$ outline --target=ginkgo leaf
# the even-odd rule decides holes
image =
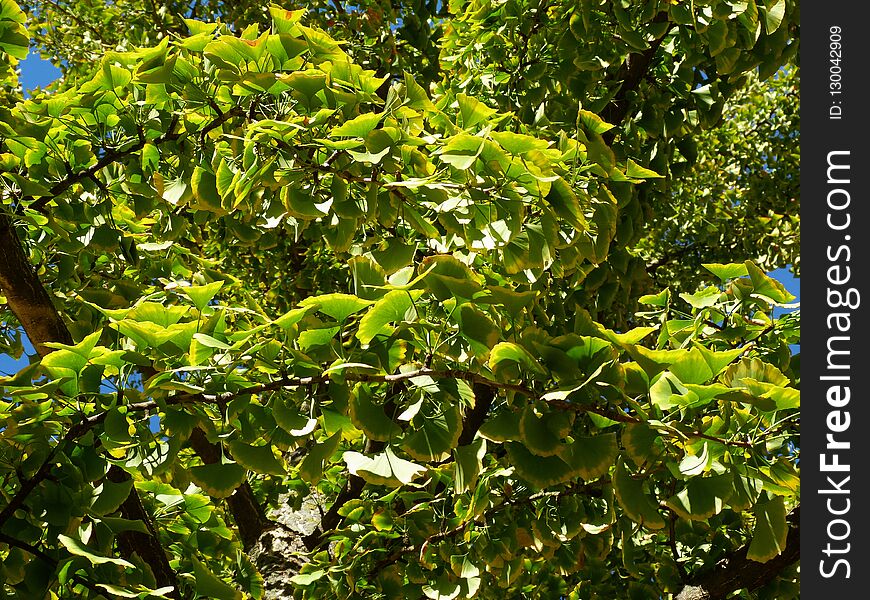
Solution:
[[[444,401],[431,411],[433,414],[417,417],[412,421],[415,426],[414,430],[406,432],[401,447],[414,459],[424,461],[440,461],[447,457],[458,441],[462,431],[462,418],[460,409],[455,403]]]
[[[202,311],[211,301],[224,285],[224,281],[215,281],[215,282],[199,286],[191,286],[180,288],[180,291],[192,301],[198,310]]]
[[[476,485],[482,466],[482,461],[487,449],[486,441],[482,438],[477,438],[468,445],[459,447],[453,450],[455,460],[454,477],[454,488],[459,494],[470,490]]]
[[[377,301],[366,313],[360,321],[356,336],[364,344],[368,344],[391,323],[404,320],[410,312],[412,318],[416,315],[413,302],[422,295],[422,290],[394,290],[389,292]]]
[[[328,438],[314,445],[308,452],[299,467],[299,474],[302,479],[309,484],[314,485],[319,481],[322,476],[323,470],[328,460],[337,451],[341,436],[340,430]]]
[[[374,395],[371,387],[367,384],[358,384],[354,388],[348,403],[350,419],[354,425],[361,430],[370,438],[377,441],[386,442],[401,434],[401,427],[393,420],[392,415],[388,416],[384,410],[384,406],[374,403]]]
[[[204,465],[190,467],[191,479],[206,493],[215,498],[225,498],[231,495],[246,479],[247,473],[244,467],[236,463],[213,463]]]
[[[766,562],[782,553],[786,546],[788,531],[784,501],[780,495],[773,499],[762,503],[756,504],[754,508],[755,522],[752,539],[747,552],[747,558],[762,563]]]
[[[390,447],[386,447],[385,451],[372,457],[353,451],[347,451],[343,454],[343,458],[350,472],[361,477],[366,481],[373,484],[390,486],[395,487],[403,484],[407,485],[427,472],[427,468],[396,456]]]
[[[192,563],[196,586],[196,591],[198,595],[206,598],[217,600],[240,600],[244,597],[242,593],[219,578],[210,571],[207,566],[195,557],[191,555],[190,559]]]
[[[95,496],[94,501],[90,508],[92,513],[99,516],[108,515],[114,513],[128,497],[133,487],[133,480],[130,479],[116,483],[106,479],[95,490]]]
[[[569,465],[558,455],[543,457],[532,454],[523,444],[516,442],[506,442],[505,446],[508,456],[518,475],[538,489],[544,489],[548,487],[569,481],[577,476],[576,469]]]
[[[633,478],[624,464],[624,460],[620,457],[617,462],[612,478],[613,488],[617,499],[627,515],[634,521],[652,530],[664,528],[665,524],[664,518],[658,510],[657,505],[653,500],[643,489],[643,480]]]
[[[330,133],[331,136],[340,137],[344,136],[353,137],[364,137],[375,128],[383,115],[376,113],[363,113],[334,128]]]
[[[312,306],[316,310],[325,314],[340,322],[344,321],[351,315],[363,309],[372,304],[372,302],[349,294],[336,293],[308,297],[299,303],[301,307],[307,307]]]
[[[621,435],[621,441],[629,457],[637,464],[643,464],[651,460],[657,451],[656,442],[659,437],[659,433],[644,423],[630,423],[625,425]]]
[[[682,518],[690,520],[703,520],[717,514],[722,510],[734,491],[732,476],[728,474],[722,474],[709,477],[693,477],[680,492],[666,501],[666,505],[672,509]]]
[[[463,127],[467,129],[485,120],[494,115],[497,111],[487,106],[475,98],[462,93],[456,95]]]
[[[563,445],[561,441],[567,434],[573,422],[573,413],[555,410],[545,412],[539,415],[531,406],[527,406],[524,410],[520,419],[519,430],[526,447],[533,453],[539,456],[552,456],[558,454]]]
[[[538,361],[524,348],[518,344],[511,342],[501,342],[491,349],[489,360],[489,367],[499,380],[519,378],[520,373],[519,366],[535,373],[544,374],[545,372]]]
[[[78,540],[64,534],[60,534],[57,539],[71,554],[85,558],[93,565],[97,565],[110,563],[125,567],[134,568],[134,565],[128,561],[120,558],[108,557],[101,555]]]
[[[271,445],[265,445],[255,446],[239,441],[232,441],[227,445],[230,452],[233,457],[238,463],[246,468],[258,473],[274,475],[283,475],[287,472],[282,461],[277,458],[274,453]]]
[[[592,436],[576,436],[573,442],[564,446],[560,451],[560,457],[578,474],[585,480],[591,480],[606,475],[615,460],[619,450],[615,433],[605,433]]]

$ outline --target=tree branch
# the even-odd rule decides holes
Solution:
[[[11,218],[8,214],[0,213],[0,287],[7,299],[8,305],[24,329],[40,356],[44,356],[52,350],[43,344],[48,341],[72,344],[72,337],[54,305],[52,299],[42,285],[23,248]]]
[[[168,596],[176,600],[181,600],[176,574],[172,569],[166,557],[166,553],[159,540],[158,534],[150,517],[145,510],[135,486],[132,486],[129,494],[120,507],[121,513],[126,519],[144,522],[150,534],[145,534],[139,531],[124,531],[118,534],[117,539],[118,549],[122,556],[131,557],[135,554],[149,566],[154,574],[158,587],[173,587]],[[131,475],[116,465],[112,465],[107,474],[107,479],[115,483],[119,483],[131,480]]]
[[[616,75],[615,80],[622,82],[615,96],[603,110],[601,116],[605,121],[614,125],[620,124],[627,116],[630,106],[628,100],[628,95],[637,89],[646,75],[658,49],[675,24],[672,24],[663,35],[650,43],[650,47],[641,53],[630,53]],[[660,23],[668,20],[668,13],[664,11],[659,13],[652,19],[651,23]],[[612,143],[616,133],[616,128],[602,134],[604,139],[608,145]]]
[[[96,173],[114,163],[141,150],[148,141],[141,137],[138,141],[134,142],[124,150],[116,149],[108,151],[91,167],[69,175],[64,179],[56,184],[49,190],[50,195],[37,198],[29,205],[31,209],[42,212],[49,203],[72,186],[88,178],[96,179]],[[182,134],[173,132],[178,122],[178,115],[173,115],[168,131],[153,141],[153,145],[159,145],[168,141],[177,140]]]
[[[272,523],[267,517],[261,505],[257,502],[249,482],[246,480],[225,500],[238,528],[243,547],[247,550],[254,546],[262,534]],[[202,429],[195,427],[192,432],[189,441],[192,448],[205,464],[213,464],[221,461],[221,450],[219,446],[208,441]]]
[[[0,533],[0,543],[3,543],[9,546],[18,548],[38,558],[53,568],[57,566],[58,561],[40,549],[30,544],[28,544],[4,533]]]

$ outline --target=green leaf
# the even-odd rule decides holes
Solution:
[[[383,115],[376,113],[364,113],[334,128],[329,134],[334,137],[365,137],[375,128]]]
[[[709,454],[708,443],[704,442],[701,452],[696,455],[687,454],[682,460],[679,465],[679,472],[688,477],[693,477],[704,472],[709,462]]]
[[[377,335],[381,334],[390,323],[404,320],[408,318],[416,318],[416,310],[413,303],[423,294],[422,290],[394,290],[389,292],[376,302],[363,317],[360,322],[356,337],[364,344],[369,344]],[[411,317],[409,313],[414,313]]]
[[[414,419],[414,423],[419,425],[414,430],[406,433],[402,443],[402,448],[414,459],[424,461],[440,461],[448,457],[455,447],[462,432],[462,416],[459,406],[449,401],[444,401],[433,410],[433,414]]]
[[[123,598],[140,598],[141,593],[131,591],[125,588],[110,584],[97,583],[96,586],[101,588],[107,591],[114,596],[117,596]]]
[[[580,109],[578,113],[578,121],[582,124],[584,129],[595,134],[602,134],[612,129],[614,125],[607,123],[596,114],[592,112]]]
[[[133,564],[123,559],[119,558],[107,557],[97,554],[90,548],[85,545],[80,541],[66,535],[60,534],[57,539],[71,554],[86,558],[92,565],[109,564],[114,564],[125,567],[134,568]]]
[[[552,456],[559,453],[563,445],[561,441],[570,430],[573,420],[573,414],[565,411],[554,410],[538,415],[532,406],[527,406],[520,417],[519,430],[523,441],[528,449],[537,456]]]
[[[210,600],[243,600],[243,594],[216,576],[200,561],[194,556],[189,556],[193,565],[193,569],[196,585],[196,592],[199,597],[206,598]]]
[[[769,36],[770,35],[777,31],[781,25],[784,19],[786,8],[786,0],[765,0],[765,28]]]
[[[735,511],[743,511],[754,505],[757,501],[762,490],[763,482],[755,478],[742,475],[735,470],[733,474],[733,493],[729,498],[728,503]]]
[[[300,413],[296,407],[287,403],[279,398],[276,398],[272,405],[272,414],[278,426],[295,437],[300,437],[305,436],[313,432],[317,424],[317,420]]]
[[[287,331],[304,318],[304,316],[310,312],[314,307],[294,308],[272,322]]]
[[[95,489],[95,499],[89,510],[94,514],[100,516],[111,514],[118,510],[122,503],[127,499],[133,487],[133,480],[129,479],[125,481],[117,482],[112,482],[107,479]]]
[[[768,276],[751,261],[746,261],[745,265],[754,288],[754,292],[772,300],[773,302],[782,304],[792,302],[796,297],[788,292],[782,284]]]
[[[287,472],[282,461],[277,458],[274,453],[271,445],[253,446],[240,441],[233,441],[228,444],[228,449],[235,460],[241,465],[257,473],[274,475],[279,476],[283,475]]]
[[[618,501],[625,511],[626,515],[634,521],[650,529],[656,530],[665,527],[665,521],[652,498],[643,491],[643,481],[639,479],[634,479],[626,467],[623,458],[620,457],[612,476],[613,488]]]
[[[296,575],[290,578],[290,581],[294,584],[300,586],[307,586],[321,579],[326,573],[324,570],[316,570]]]
[[[545,375],[545,371],[538,361],[524,348],[516,343],[508,342],[501,342],[492,348],[489,359],[489,366],[496,378],[502,381],[509,379],[520,379],[521,372],[518,367],[523,367],[536,374]]]
[[[214,463],[210,464],[190,467],[191,479],[205,492],[215,498],[227,498],[245,481],[247,476],[246,469],[237,463]]]
[[[216,281],[205,285],[184,287],[179,290],[190,299],[200,312],[205,309],[224,284],[224,281]]]
[[[558,218],[563,219],[578,231],[584,231],[589,229],[588,223],[579,202],[577,195],[569,184],[563,178],[559,178],[552,182],[549,192],[546,197],[547,202],[552,206],[555,213]]]
[[[748,276],[749,272],[745,263],[733,263],[727,264],[711,263],[701,265],[716,276],[723,282],[741,277]]]
[[[150,532],[144,522],[140,520],[133,520],[117,517],[101,516],[99,521],[105,524],[115,534],[121,533],[125,531],[135,531],[146,535],[150,535]]]
[[[400,435],[401,429],[398,424],[393,421],[392,416],[385,413],[384,406],[373,403],[374,394],[370,385],[362,383],[355,386],[348,405],[350,418],[354,425],[361,430],[370,438],[376,441],[386,442]]]
[[[322,476],[323,470],[329,459],[337,450],[341,437],[341,431],[339,430],[328,438],[316,444],[308,451],[299,468],[299,474],[303,481],[311,485],[316,485]]]
[[[561,458],[578,474],[587,481],[606,475],[616,459],[619,449],[617,442],[616,433],[606,433],[592,436],[576,436],[573,442],[564,446],[560,453]]]
[[[225,350],[230,350],[231,348],[229,345],[209,335],[202,333],[194,333],[192,339],[209,348],[213,348]]]
[[[132,441],[131,431],[131,424],[118,407],[113,407],[107,411],[103,423],[104,431],[107,438],[113,442],[121,444],[125,444]]]
[[[216,176],[212,172],[198,166],[194,168],[191,178],[191,189],[194,199],[197,201],[196,208],[222,215],[226,214],[226,210],[222,207],[222,197],[218,190]]]
[[[666,307],[670,298],[670,291],[666,288],[657,294],[643,295],[638,300],[639,303],[653,306]]]
[[[515,442],[506,442],[505,446],[510,463],[515,468],[518,475],[538,489],[544,489],[548,487],[569,481],[577,476],[574,468],[557,455],[544,457],[534,455],[522,444]]]
[[[780,495],[771,500],[757,504],[754,509],[755,519],[755,525],[746,558],[761,563],[766,562],[782,553],[786,546],[788,533],[788,524],[786,518],[786,512],[784,500]]]
[[[357,452],[347,451],[343,454],[343,458],[350,472],[361,477],[369,483],[397,487],[401,485],[408,485],[428,471],[425,467],[398,457],[394,453],[391,448],[387,447],[384,452],[376,455],[372,458]]]
[[[477,481],[482,468],[482,460],[486,453],[486,441],[482,438],[477,438],[468,445],[455,448],[453,451],[455,461],[454,468],[454,488],[457,493],[463,493],[473,489]]]
[[[521,439],[519,427],[519,422],[521,417],[520,413],[504,410],[487,419],[479,430],[480,435],[486,439],[496,442],[503,442]]]
[[[483,358],[487,356],[491,348],[497,343],[501,336],[501,329],[483,312],[470,304],[463,304],[456,314],[460,333],[470,344],[475,354]]]
[[[635,179],[641,179],[662,178],[663,176],[651,170],[639,165],[629,158],[626,165],[626,176]]]
[[[658,432],[647,425],[643,423],[630,423],[625,425],[621,437],[622,444],[630,458],[637,464],[643,464],[649,462],[658,452],[656,442],[659,436]]]
[[[504,131],[502,132],[493,132],[489,135],[500,144],[504,149],[513,154],[520,155],[535,150],[543,150],[549,147],[549,143],[545,140],[539,139],[532,136]]]
[[[498,111],[487,106],[475,98],[459,92],[456,97],[459,107],[462,124],[463,129],[467,129],[479,123],[488,119]]]
[[[312,296],[304,299],[300,304],[301,307],[315,307],[315,310],[327,315],[339,322],[343,322],[351,315],[371,305],[372,301],[359,298],[353,295],[340,293],[333,293],[316,296]]]
[[[679,297],[688,302],[693,308],[702,309],[714,306],[719,300],[723,293],[720,289],[714,286],[710,286],[700,291],[693,294],[681,293]]]
[[[676,512],[681,518],[689,520],[704,520],[721,512],[734,491],[732,475],[728,474],[722,474],[709,477],[693,477],[680,492],[666,501],[666,505]]]

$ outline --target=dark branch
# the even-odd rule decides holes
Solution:
[[[181,600],[175,572],[171,568],[150,517],[145,510],[136,488],[132,487],[128,496],[122,504],[120,510],[124,518],[143,522],[149,531],[149,535],[138,531],[125,531],[118,534],[117,541],[118,548],[121,555],[129,558],[136,554],[152,569],[158,587],[173,587],[168,596],[176,600]],[[113,464],[107,474],[107,479],[115,483],[119,483],[130,480],[131,476],[125,471]]]
[[[649,48],[642,52],[629,54],[616,76],[614,80],[622,82],[615,96],[602,112],[601,116],[606,122],[616,125],[621,124],[628,114],[630,106],[628,99],[629,94],[637,89],[645,77],[660,46],[675,25],[672,24],[662,36],[651,42]],[[660,12],[652,19],[651,23],[660,23],[668,20],[668,12]],[[603,135],[604,139],[608,145],[612,143],[617,129],[612,129]]]
[[[462,432],[458,441],[458,446],[466,446],[472,442],[477,432],[483,424],[489,412],[495,397],[494,389],[477,381],[473,387],[475,399],[475,404],[473,408],[466,413],[462,426]]]
[[[3,543],[9,546],[18,548],[38,558],[53,568],[57,566],[58,561],[40,549],[32,545],[19,540],[6,534],[0,533],[0,543]]]
[[[117,149],[108,151],[92,166],[82,171],[71,174],[50,189],[50,195],[41,197],[33,201],[29,206],[32,210],[42,211],[53,200],[72,186],[86,179],[96,179],[96,174],[104,168],[141,150],[146,145],[146,140],[141,138],[124,149]],[[181,134],[173,132],[178,122],[178,117],[174,115],[167,132],[152,142],[157,145],[179,138]]]
[[[261,505],[257,502],[252,489],[248,481],[244,481],[226,501],[239,532],[239,536],[245,549],[249,549],[254,546],[264,531],[272,525]],[[213,464],[221,461],[221,450],[219,446],[210,442],[200,427],[195,427],[189,440],[192,448],[205,464]]]

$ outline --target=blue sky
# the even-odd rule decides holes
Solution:
[[[60,76],[60,70],[50,62],[41,58],[37,52],[31,51],[27,58],[19,64],[21,71],[20,81],[26,94],[38,87],[43,88]]]
[[[38,87],[42,88],[49,84],[60,75],[60,70],[48,61],[42,59],[35,53],[31,51],[30,55],[20,63],[21,71],[20,81],[25,92],[29,92]],[[783,268],[772,271],[770,275],[782,282],[791,293],[800,298],[800,281],[791,274],[787,269]],[[24,356],[18,361],[7,355],[0,355],[0,374],[10,374],[16,372],[28,364],[28,359]],[[34,353],[31,345],[25,342],[28,354]]]

